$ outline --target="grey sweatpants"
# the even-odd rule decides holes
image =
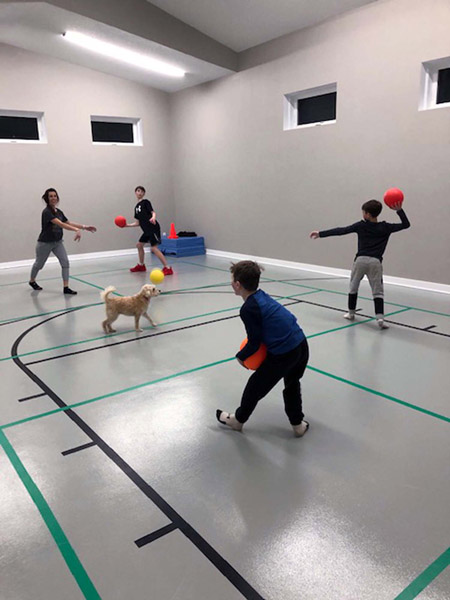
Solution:
[[[349,294],[357,294],[361,280],[363,279],[366,274],[372,290],[373,298],[384,298],[383,277],[382,279],[383,273],[382,264],[379,259],[373,257],[361,256],[354,261],[351,274]]]
[[[65,282],[69,279],[69,260],[62,240],[55,242],[37,242],[36,249],[36,259],[32,267],[31,272],[30,279],[34,280],[37,274],[44,266],[51,252],[56,256],[60,263],[62,270],[62,277]]]

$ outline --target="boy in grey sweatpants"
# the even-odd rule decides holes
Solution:
[[[366,274],[371,287],[374,300],[376,320],[381,330],[389,327],[384,321],[384,299],[382,259],[391,233],[409,228],[410,224],[408,219],[401,207],[401,203],[396,204],[389,208],[396,211],[401,221],[397,223],[378,222],[377,218],[382,211],[382,204],[376,200],[369,200],[362,205],[362,220],[346,227],[342,227],[321,231],[314,231],[309,235],[313,239],[357,233],[358,239],[358,250],[352,267],[348,300],[348,311],[343,317],[349,320],[354,320],[357,301],[357,296],[360,282]]]

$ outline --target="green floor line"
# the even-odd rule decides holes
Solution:
[[[96,306],[103,304],[103,302],[99,302],[97,303],[93,303],[74,307],[66,306],[65,308],[61,307],[60,309],[37,314],[30,315],[19,317],[14,317],[7,319],[1,320],[0,323],[10,322],[12,323],[17,322],[28,319],[34,318],[38,318],[42,316],[47,316],[52,314],[61,313],[68,311],[73,311],[85,308]]]
[[[235,356],[231,357],[196,367],[180,372],[122,389],[103,395],[68,405],[65,407],[59,408],[13,422],[4,425],[0,425],[0,430],[5,429],[62,412],[99,401],[108,398],[116,396],[145,387],[176,378],[229,362],[235,360]]]
[[[137,332],[133,329],[120,332],[113,333],[69,343],[27,352],[0,358],[0,362],[2,362],[15,359],[60,349],[110,338],[131,333],[135,333]],[[214,315],[234,310],[238,310],[240,306],[228,308],[201,314],[182,318],[159,324],[159,327],[170,325],[186,321]],[[317,293],[310,291],[280,298],[280,300],[287,299],[291,299],[302,296]],[[154,329],[153,327],[144,327],[144,331],[150,331]]]
[[[129,268],[120,268],[116,269],[104,270],[99,271],[84,273],[77,274],[75,275],[83,277],[87,275],[101,274],[112,273],[122,271],[129,271]],[[0,287],[4,287],[18,285],[28,285],[28,279],[27,281],[15,282],[8,283],[4,284],[0,284]],[[39,282],[48,281],[61,280],[61,275],[57,276],[44,278],[39,278]]]
[[[20,321],[26,319],[37,318],[41,316],[45,316],[62,312],[68,308],[61,308],[60,309],[52,311],[30,315],[23,316],[19,317],[12,317],[4,320],[0,320],[0,324],[6,322],[12,322]],[[170,290],[166,292],[162,292],[161,296],[169,295],[173,295],[179,292],[189,291],[193,291],[206,288],[228,286],[231,284],[227,282],[225,283],[216,284],[212,284],[205,286],[199,286],[188,288],[183,288],[175,290]],[[83,305],[77,307],[73,307],[73,311],[79,308],[85,308],[102,305],[103,303],[101,300],[100,302]],[[117,293],[114,295],[122,296],[121,294]],[[102,290],[105,288],[97,288]]]
[[[292,286],[305,288],[338,295],[348,296],[348,292],[344,292],[322,288],[318,288],[286,281],[280,282],[272,278],[263,277],[262,279],[268,282],[281,283]],[[430,314],[447,317],[450,317],[450,314],[406,305],[385,301],[385,305],[390,305],[402,308],[406,308]],[[193,262],[183,260],[182,262],[204,268],[226,271],[225,269],[220,269],[216,267],[212,267]],[[373,298],[370,298],[362,296],[358,296],[359,299],[373,301]]]
[[[384,303],[385,305],[394,306],[402,308],[409,309],[417,311],[446,317],[450,317],[450,314],[440,312],[436,311],[404,305],[402,304],[385,301]],[[290,285],[296,287],[300,287],[310,289],[317,289],[322,292],[325,292],[333,294],[340,295],[348,296],[348,292],[341,292],[324,288],[316,288],[312,286],[303,285],[292,282],[287,282],[286,280],[285,284]],[[373,298],[366,297],[362,296],[358,296],[359,299],[361,299],[373,302]]]
[[[360,389],[369,393],[386,399],[417,411],[450,423],[450,418],[445,416],[399,399],[392,396],[372,389],[368,387],[335,375],[314,367],[308,365],[307,369],[356,388]]]
[[[51,509],[37,486],[31,477],[23,464],[3,431],[0,430],[0,444],[3,448],[10,462],[41,515],[44,522],[51,534],[62,556],[86,600],[102,600],[83,566]]]
[[[84,280],[78,277],[74,276],[70,276],[70,279],[73,279],[77,281],[85,284],[95,288],[103,291],[105,288]],[[117,294],[115,291],[115,295],[117,295],[121,296],[121,294]]]
[[[184,260],[184,259],[177,262],[182,263],[196,266],[209,269],[211,270],[215,270],[229,273],[231,279],[231,274],[229,270],[230,269],[224,269],[207,265],[204,265],[190,261]]]
[[[49,416],[57,413],[112,397],[134,390],[188,374],[229,362],[235,359],[235,356],[223,359],[173,374],[154,380],[119,390],[80,402],[71,404],[66,407],[55,409],[16,421],[5,424],[0,426],[0,430],[20,425],[24,423]],[[374,395],[391,401],[406,407],[447,422],[450,422],[450,418],[440,414],[415,405],[357,383],[308,365],[307,369],[353,387],[357,388]]]
[[[325,331],[309,335],[308,340],[312,338],[320,336],[352,327],[375,320],[377,317],[371,317],[359,321],[355,321],[349,324],[341,326]],[[385,317],[387,317],[402,313],[411,310],[410,308],[403,308],[403,309],[386,314]]]
[[[436,577],[450,565],[450,547],[445,551],[430,565],[406,588],[393,600],[412,600],[418,596]]]

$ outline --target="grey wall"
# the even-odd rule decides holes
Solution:
[[[174,189],[177,227],[206,235],[207,247],[349,269],[357,244],[354,236],[313,241],[308,240],[310,230],[349,224],[359,219],[361,202],[374,197],[380,199],[385,189],[395,186],[405,190],[405,207],[413,228],[392,236],[385,258],[385,273],[396,276],[450,283],[450,245],[448,231],[448,207],[450,200],[450,108],[418,112],[421,62],[450,55],[450,3],[446,0],[384,0],[352,12],[324,24],[250,50],[240,56],[241,73],[171,95]],[[283,94],[338,81],[338,119],[336,124],[283,132]],[[396,214],[384,208],[382,218],[396,221]]]
[[[169,106],[167,94],[144,86],[9,46],[0,45],[0,109],[44,111],[48,137],[48,145],[0,144],[0,203],[2,214],[2,234],[0,238],[0,261],[5,262],[33,258],[35,244],[40,228],[40,214],[44,205],[40,198],[47,187],[55,187],[60,193],[60,206],[70,220],[97,225],[97,234],[83,233],[80,244],[74,244],[70,232],[64,233],[68,253],[83,253],[133,247],[137,238],[137,229],[119,230],[113,223],[114,216],[121,214],[132,220],[135,201],[134,188],[140,184],[145,186],[154,204],[161,224],[166,230],[174,214],[170,177]],[[91,143],[90,114],[143,118],[143,147],[95,146]]]

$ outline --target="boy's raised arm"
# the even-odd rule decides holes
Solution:
[[[402,223],[389,223],[389,228],[391,232],[396,232],[410,227],[410,223],[405,213],[401,207],[396,205],[392,207],[397,213]]]

